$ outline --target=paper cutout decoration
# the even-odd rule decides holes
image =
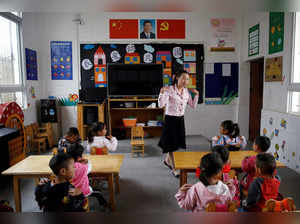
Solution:
[[[125,64],[140,64],[140,55],[137,53],[127,53],[125,56]]]
[[[189,83],[187,87],[187,88],[194,89],[196,88],[196,75],[195,74],[191,74],[189,77]]]
[[[187,72],[191,74],[192,73],[196,73],[196,63],[184,63],[184,70],[188,71]]]
[[[275,148],[277,152],[279,149],[279,145],[277,144],[275,144]]]
[[[173,56],[176,58],[181,58],[182,56],[182,49],[179,47],[174,47],[173,50]]]
[[[279,134],[279,129],[275,129],[275,136],[277,137]]]
[[[272,125],[273,124],[273,120],[272,116],[269,120],[269,124]]]
[[[82,66],[84,70],[89,70],[93,67],[93,63],[88,59],[84,59],[82,62]]]
[[[35,89],[32,85],[29,89],[30,94],[32,99],[35,99],[36,97],[35,93]]]
[[[183,64],[183,61],[179,58],[177,58],[176,61],[178,64]]]
[[[170,19],[164,20],[158,19],[157,22],[157,38],[160,39],[185,39],[185,20],[179,20],[181,19],[175,20],[177,19],[171,20]]]
[[[281,82],[282,80],[282,74],[283,60],[283,56],[278,56],[280,57],[268,58],[266,60],[266,65],[265,72],[266,70],[265,76],[265,80],[266,82],[279,81]]]
[[[88,44],[84,45],[83,49],[85,50],[89,50],[94,49],[95,45],[93,44]]]
[[[110,44],[110,47],[113,49],[117,49],[117,46],[114,44]]]
[[[78,104],[79,100],[79,98],[77,94],[69,94],[69,96],[67,97],[57,97],[57,99],[60,105],[63,106],[76,106]]]
[[[27,80],[38,80],[37,60],[37,52],[33,50],[26,48],[25,48],[26,66]]]
[[[72,42],[70,41],[52,41],[50,42],[51,52],[51,76],[52,80],[72,80]]]
[[[172,66],[172,60],[170,51],[158,51],[156,54],[156,63],[159,64],[163,64],[163,67],[166,68],[171,68]]]
[[[154,53],[155,49],[150,45],[146,45],[145,43],[144,48],[144,50],[147,52]]]
[[[153,61],[153,55],[150,53],[145,53],[144,56],[144,62],[147,63],[152,63]]]
[[[281,148],[284,152],[284,148],[286,144],[286,141],[284,139],[282,142]]]
[[[270,139],[271,141],[273,139],[274,135],[274,130],[271,134]]]
[[[275,151],[274,156],[277,161],[279,158],[279,156],[277,152],[276,153]]]
[[[280,126],[286,129],[287,127],[287,121],[285,119],[281,119],[281,121]]]
[[[163,85],[166,86],[172,85],[173,79],[172,80],[172,75],[171,68],[166,68],[164,69],[163,70]]]
[[[111,39],[138,39],[138,19],[110,19],[109,24],[109,34]]]
[[[267,132],[267,129],[265,127],[263,130],[263,136],[266,136]]]
[[[194,50],[184,50],[184,61],[196,61],[196,51]]]
[[[95,53],[94,56],[94,75],[95,87],[105,87],[107,86],[106,69],[106,56],[101,46],[99,46],[99,47]]]
[[[111,52],[111,58],[113,62],[116,62],[120,60],[121,58],[120,53],[117,51],[115,50]]]
[[[129,53],[134,53],[135,51],[135,45],[134,44],[130,44],[126,46],[126,52]]]
[[[270,12],[269,19],[269,54],[271,54],[283,51],[284,45],[284,12]]]

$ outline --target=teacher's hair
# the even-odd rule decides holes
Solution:
[[[175,73],[172,85],[176,86],[175,85],[175,84],[178,85],[178,79],[184,74],[190,74],[185,70],[179,70]]]

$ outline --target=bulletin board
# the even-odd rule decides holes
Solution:
[[[205,104],[229,104],[238,96],[239,72],[239,63],[210,63],[206,64],[205,87]]]
[[[266,59],[265,77],[265,81],[268,82],[278,81],[282,81],[283,77],[282,71],[283,63],[283,57],[281,56],[277,57],[269,58]]]
[[[87,44],[81,43],[80,46],[81,83],[81,88],[106,87],[107,86],[106,67],[108,63],[140,64],[147,63],[152,63],[163,64],[163,85],[167,86],[171,84],[173,79],[173,74],[180,69],[183,69],[189,72],[190,76],[190,82],[187,88],[196,88],[199,92],[199,99],[198,103],[203,103],[203,72],[204,50],[204,46],[201,44],[187,44],[163,43],[116,44],[114,43],[106,44],[97,43],[93,44]]]

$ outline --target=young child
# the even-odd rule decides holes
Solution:
[[[107,133],[106,126],[104,123],[100,122],[98,122],[91,127],[89,132],[88,135],[88,139],[87,152],[90,153],[93,147],[97,148],[100,152],[105,146],[109,151],[116,151],[118,143],[117,139],[114,137],[110,136],[106,136]],[[101,152],[98,153],[101,154]]]
[[[63,151],[64,147],[66,149],[70,144],[77,143],[81,143],[81,141],[78,129],[75,127],[70,127],[66,135],[59,140],[58,147],[58,151]]]
[[[72,184],[77,188],[81,190],[83,194],[87,197],[96,197],[102,210],[105,211],[110,209],[108,204],[102,195],[100,191],[94,191],[90,185],[88,177],[88,173],[90,173],[91,169],[91,164],[87,159],[83,159],[82,155],[84,150],[83,146],[80,144],[76,143],[71,145],[67,148],[67,153],[74,159],[75,163],[74,162],[75,171],[74,175],[72,179]]]
[[[88,203],[87,199],[79,189],[74,187],[71,183],[71,181],[74,175],[74,159],[70,156],[64,153],[59,153],[52,157],[49,163],[51,169],[55,175],[55,179],[52,181],[45,181],[40,183],[36,188],[35,193],[35,198],[41,210],[42,208],[44,212],[84,212],[88,210]]]
[[[240,136],[240,131],[239,127],[237,123],[234,124],[231,120],[226,120],[221,123],[220,130],[220,132],[221,136],[214,136],[212,139],[212,146],[221,145],[228,147],[229,151],[236,151],[240,149],[241,148],[245,148],[247,144],[246,140],[244,136]]]
[[[240,201],[239,183],[236,177],[231,177],[231,173],[235,173],[233,172],[235,171],[231,170],[231,166],[229,158],[229,150],[225,147],[220,145],[218,146],[213,147],[212,152],[219,154],[223,162],[222,176],[221,180],[228,186],[233,198],[233,200],[237,202],[238,205]]]
[[[246,211],[259,212],[263,209],[267,200],[272,199],[276,200],[278,198],[280,182],[277,177],[273,175],[276,168],[276,162],[274,156],[270,154],[266,153],[261,153],[256,155],[256,164],[257,176],[250,185],[247,198],[243,202],[243,207]]]
[[[242,171],[246,173],[244,177],[242,178],[241,183],[241,187],[243,195],[243,196],[247,196],[248,189],[251,183],[255,177],[256,173],[256,156],[248,156],[250,157],[245,157],[242,162]],[[270,140],[268,137],[264,136],[257,136],[255,139],[253,146],[253,150],[258,153],[262,153],[267,152],[271,144]]]
[[[215,153],[210,153],[202,157],[200,165],[200,171],[199,182],[193,185],[186,184],[181,187],[175,197],[177,200],[180,207],[194,212],[203,211],[207,205],[207,203],[214,201],[220,204],[225,204],[228,200],[232,200],[232,196],[227,185],[226,185],[220,181],[222,174],[223,163],[219,155]]]

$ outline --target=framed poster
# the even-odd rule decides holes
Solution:
[[[50,45],[51,51],[51,79],[54,80],[72,80],[72,42],[70,41],[51,41]]]
[[[259,54],[259,47],[260,41],[259,43],[260,28],[259,24],[256,24],[256,25],[250,28],[249,27],[248,36],[248,56],[254,56]]]
[[[283,51],[284,39],[284,12],[270,12],[269,19],[269,54],[271,54]]]
[[[31,49],[25,48],[26,67],[27,79],[28,80],[38,80],[37,62],[37,53],[36,51]]]
[[[265,81],[267,82],[278,81],[282,81],[282,66],[283,58],[281,55],[280,57],[268,58],[266,60],[266,66],[265,70],[266,72],[265,77]]]

